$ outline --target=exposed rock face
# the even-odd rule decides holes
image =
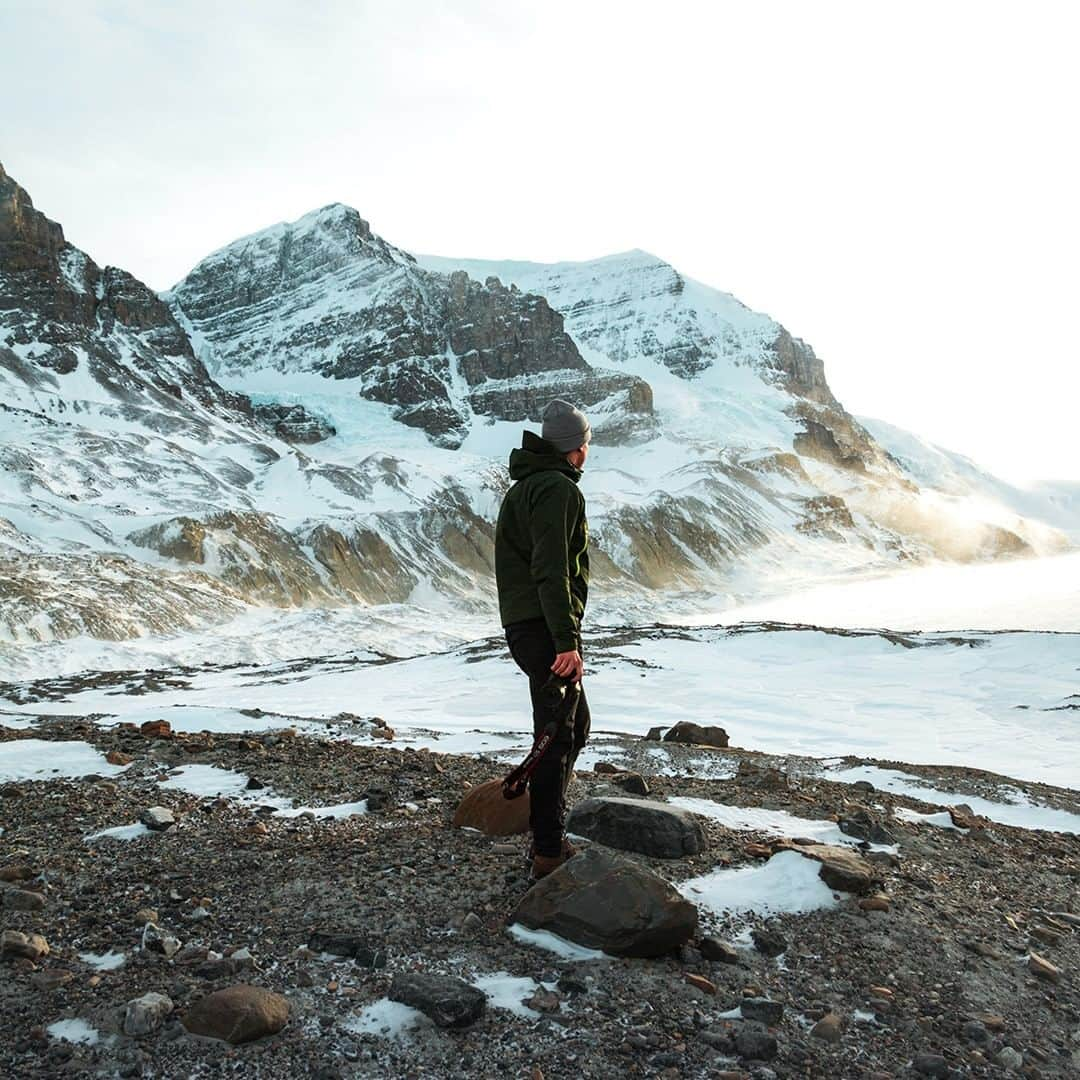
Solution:
[[[526,293],[490,275],[482,284],[461,271],[444,274],[424,270],[413,258],[376,236],[355,210],[335,203],[300,219],[241,240],[204,260],[168,295],[216,370],[236,375],[265,368],[312,373],[347,382],[352,393],[391,406],[396,420],[424,431],[439,445],[456,447],[467,434],[473,413],[500,419],[536,418],[543,403],[569,388],[584,404],[593,405],[617,395],[620,416],[650,417],[652,393],[642,379],[618,373],[594,373],[564,328],[563,318],[542,296]]]
[[[697,909],[657,875],[626,858],[591,848],[539,881],[522,899],[510,920],[530,928],[548,930],[571,941],[619,956],[657,957],[689,941],[697,931]]]
[[[663,803],[642,799],[620,798],[590,798],[575,805],[567,820],[567,830],[610,847],[661,858],[678,858],[699,853],[706,845],[705,834],[700,821],[689,812]]]

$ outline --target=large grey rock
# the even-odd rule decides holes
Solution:
[[[162,831],[166,830],[175,824],[175,817],[171,810],[162,806],[154,806],[146,809],[140,814],[140,821],[149,829],[155,831]]]
[[[399,973],[394,976],[388,995],[391,1000],[408,1005],[421,1011],[441,1027],[462,1028],[474,1023],[482,1014],[486,1006],[486,996],[484,992],[456,977],[419,973]]]
[[[173,1002],[168,996],[159,993],[150,992],[128,1002],[125,1011],[123,1030],[126,1035],[138,1037],[152,1033],[160,1027],[163,1021],[173,1010]]]
[[[661,858],[676,858],[699,853],[706,845],[705,833],[699,820],[688,811],[652,800],[613,797],[588,799],[576,804],[567,820],[567,830],[607,846]]]
[[[573,858],[539,882],[523,898],[510,919],[528,928],[549,931],[576,943],[620,956],[648,957],[662,955],[688,942],[696,933],[698,920],[697,909],[682,897],[664,878],[626,858],[594,847]]]

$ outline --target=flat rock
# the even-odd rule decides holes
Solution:
[[[547,930],[576,943],[604,951],[615,956],[657,957],[689,942],[697,931],[697,909],[680,895],[665,879],[628,859],[593,847],[566,862],[556,871],[539,881],[523,898],[510,919],[529,928]]]
[[[38,934],[27,934],[14,930],[4,930],[0,935],[0,956],[7,958],[20,958],[34,961],[49,954],[50,950],[45,938]]]
[[[769,1026],[779,1023],[783,1015],[784,1007],[781,1002],[759,997],[743,998],[740,1006],[742,1015],[745,1019],[758,1021]]]
[[[390,1000],[408,1005],[421,1011],[439,1026],[446,1028],[462,1028],[471,1025],[484,1013],[487,998],[484,992],[456,977],[418,973],[399,973],[394,976],[388,995]]]
[[[699,950],[704,958],[710,961],[731,964],[738,964],[739,956],[734,946],[715,937],[705,937],[700,941]]]
[[[706,726],[687,721],[683,721],[676,724],[665,733],[662,741],[727,748],[729,744],[728,734],[724,729],[718,726]]]
[[[163,831],[174,825],[176,820],[171,810],[161,806],[154,806],[144,810],[140,816],[140,822],[152,831]]]
[[[854,851],[840,846],[820,844],[797,844],[787,840],[774,842],[773,851],[791,850],[822,864],[819,874],[823,881],[833,889],[862,895],[870,892],[874,879],[874,867]]]
[[[706,845],[704,830],[699,820],[688,811],[652,800],[613,797],[587,799],[575,805],[567,821],[567,831],[583,836],[607,846],[661,858],[676,858],[699,853]]]
[[[1050,982],[1057,983],[1061,980],[1061,970],[1051,962],[1032,951],[1029,955],[1028,967],[1030,971],[1038,977]]]
[[[748,1024],[739,1030],[735,1037],[735,1049],[742,1058],[754,1060],[770,1060],[778,1054],[778,1044],[776,1038],[760,1027],[754,1024]]]
[[[190,1033],[207,1037],[221,1039],[235,1045],[251,1041],[280,1031],[289,1019],[289,1002],[281,995],[256,986],[239,984],[212,993],[196,1002],[183,1017],[183,1025]]]
[[[2,890],[3,907],[9,910],[30,911],[37,911],[43,909],[46,904],[46,899],[43,894],[35,891],[9,887]]]

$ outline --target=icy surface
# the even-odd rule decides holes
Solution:
[[[679,883],[677,888],[687,899],[717,915],[753,915],[769,916],[786,913],[798,914],[836,906],[837,902],[832,891],[819,877],[820,863],[792,851],[783,851],[774,855],[764,864],[732,869],[723,869]]]
[[[926,814],[903,807],[896,807],[895,814],[897,818],[911,824],[927,824],[942,828],[963,832],[968,831],[959,828],[954,824],[948,811],[944,811]]]
[[[417,1029],[422,1028],[434,1029],[434,1023],[420,1011],[401,1003],[382,998],[364,1008],[353,1017],[346,1020],[341,1024],[344,1029],[359,1034],[369,1034],[391,1039],[404,1039]]]
[[[541,1015],[524,1004],[524,999],[529,998],[543,987],[530,977],[515,977],[505,971],[473,978],[472,985],[484,992],[488,998],[488,1004],[492,1007],[507,1010],[524,1019],[536,1019]]]
[[[46,1028],[47,1034],[56,1039],[76,1044],[93,1045],[99,1041],[99,1032],[82,1019],[76,1017],[55,1022]]]
[[[297,817],[303,814],[310,813],[317,818],[326,818],[339,819],[351,816],[366,814],[367,810],[367,804],[366,800],[355,802],[345,803],[321,807],[289,807],[276,810],[274,816],[290,818]]]
[[[124,772],[127,767],[111,765],[102,754],[87,743],[79,741],[53,741],[34,739],[20,739],[0,743],[0,782],[28,780],[48,780],[83,777],[88,775],[115,776]]]
[[[110,950],[102,954],[97,954],[89,952],[79,953],[79,959],[99,971],[107,971],[114,970],[122,966],[126,961],[126,954]]]
[[[169,775],[167,779],[159,783],[162,788],[182,791],[203,797],[215,797],[219,796],[238,797],[247,793],[248,776],[240,773],[206,764],[190,764],[182,767]]]
[[[576,944],[546,930],[534,930],[517,923],[509,925],[507,933],[520,943],[549,951],[562,958],[576,961],[604,959],[606,955],[601,951]]]
[[[84,839],[88,842],[103,839],[110,839],[122,841],[135,840],[152,835],[152,830],[139,821],[128,825],[112,827],[87,835]]]

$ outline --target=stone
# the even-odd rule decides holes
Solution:
[[[548,930],[571,941],[618,956],[653,957],[663,955],[690,941],[697,931],[697,909],[660,876],[630,860],[592,846],[535,884],[519,903],[510,920],[529,928]]]
[[[1020,1070],[1023,1065],[1023,1057],[1021,1053],[1011,1046],[1005,1046],[996,1056],[996,1062],[1004,1068],[1014,1070]]]
[[[173,1001],[161,993],[151,992],[128,1002],[125,1009],[123,1028],[125,1035],[140,1037],[151,1033],[159,1028],[164,1020],[173,1010]]]
[[[874,867],[855,852],[850,849],[834,845],[816,844],[799,844],[786,840],[780,840],[773,844],[773,851],[792,850],[821,864],[819,875],[831,888],[861,895],[869,892],[874,880]]]
[[[877,894],[872,896],[862,898],[858,901],[860,909],[867,911],[873,911],[888,912],[890,909],[890,901],[888,897],[882,894]]]
[[[745,758],[740,760],[736,776],[738,781],[759,788],[770,790],[786,790],[789,786],[789,779],[787,774],[774,766],[761,764],[755,761]]]
[[[661,741],[665,728],[661,725],[650,728],[644,739],[648,741]]]
[[[183,1018],[184,1027],[192,1034],[221,1039],[235,1045],[278,1033],[288,1021],[290,1009],[288,1001],[281,995],[260,987],[238,984],[214,992],[201,999],[188,1009]]]
[[[948,812],[952,823],[958,828],[968,830],[977,830],[985,828],[989,823],[987,819],[974,813],[970,806],[966,804],[959,804],[948,807]]]
[[[768,929],[752,929],[751,935],[756,949],[764,955],[771,958],[778,956],[786,951],[788,946],[786,939],[779,931]]]
[[[441,1027],[448,1028],[464,1028],[475,1022],[485,1011],[487,998],[483,991],[458,978],[449,976],[418,973],[399,973],[394,976],[387,996],[392,1001],[403,1003],[419,1010]]]
[[[632,794],[643,796],[647,796],[651,793],[649,786],[645,779],[638,772],[622,772],[612,776],[612,782],[620,788]]]
[[[987,1046],[992,1040],[992,1036],[984,1024],[976,1020],[966,1021],[962,1029],[965,1040],[969,1043],[980,1046]]]
[[[37,873],[31,865],[16,863],[0,868],[0,882],[21,882],[32,879]]]
[[[147,828],[153,831],[164,831],[174,825],[176,820],[171,810],[161,806],[154,806],[146,809],[141,813],[140,820]]]
[[[134,921],[137,925],[144,925],[148,923],[158,924],[159,918],[158,912],[155,909],[143,908],[135,912]]]
[[[725,748],[729,746],[728,734],[724,729],[718,726],[705,726],[687,721],[681,721],[669,729],[663,736],[663,741]]]
[[[841,1040],[842,1032],[842,1022],[839,1015],[830,1012],[816,1022],[810,1031],[810,1036],[829,1042],[837,1043]]]
[[[16,888],[5,888],[2,895],[3,907],[8,910],[29,911],[40,911],[46,906],[46,898],[41,892]]]
[[[117,766],[125,766],[130,764],[134,760],[130,755],[126,754],[119,750],[113,749],[106,754],[106,759],[108,763]]]
[[[541,989],[522,1002],[527,1007],[542,1013],[554,1013],[561,1010],[561,997],[555,992]]]
[[[770,1060],[778,1054],[778,1044],[776,1038],[759,1026],[752,1024],[746,1024],[735,1034],[735,1048],[738,1054],[745,1059],[760,1060]]]
[[[49,954],[50,950],[45,938],[38,934],[27,934],[14,930],[4,930],[0,935],[0,956],[10,959],[17,958],[35,961]]]
[[[699,853],[706,845],[705,833],[701,822],[690,812],[658,801],[620,798],[589,798],[575,805],[567,820],[566,830],[607,846],[660,858],[676,858]]]
[[[172,738],[172,731],[170,723],[163,719],[159,719],[144,722],[140,726],[139,730],[143,736],[151,738]]]
[[[704,958],[711,961],[729,964],[738,964],[739,958],[737,950],[730,944],[714,937],[705,937],[700,941],[699,950]]]
[[[1061,970],[1050,961],[1031,951],[1029,955],[1028,966],[1030,971],[1039,978],[1056,984],[1060,982],[1062,974]]]
[[[692,986],[706,994],[715,995],[717,992],[717,985],[700,974],[686,973],[684,975],[685,980]]]
[[[951,1069],[944,1057],[938,1054],[923,1052],[915,1055],[913,1062],[913,1069],[922,1075],[940,1078],[948,1077]]]
[[[31,982],[38,990],[49,991],[57,989],[73,981],[76,973],[65,969],[52,969],[54,970],[35,972],[31,977]]]
[[[370,937],[361,934],[313,932],[309,938],[309,947],[313,952],[353,958],[361,966],[374,969],[386,967],[387,957],[385,949],[373,941]]]
[[[784,1011],[783,1003],[760,997],[743,998],[740,1008],[743,1018],[760,1022],[768,1026],[772,1026],[780,1022]]]
[[[846,834],[873,844],[892,845],[897,842],[896,837],[865,809],[861,808],[849,814],[841,815],[837,823],[840,830]]]
[[[142,937],[141,946],[143,950],[161,954],[170,959],[178,953],[181,947],[181,942],[175,937],[165,932],[158,926],[152,923],[147,923],[144,927]]]

